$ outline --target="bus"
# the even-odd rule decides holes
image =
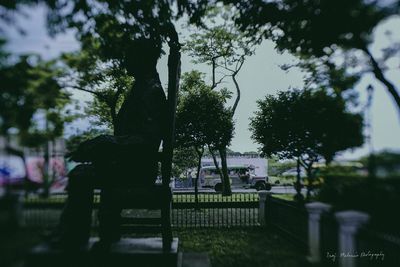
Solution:
[[[252,165],[235,165],[233,166],[228,166],[228,173],[230,180],[231,188],[238,189],[244,189],[253,188],[257,190],[270,190],[271,186],[268,181],[268,176],[257,176],[255,173],[255,167]],[[219,174],[215,166],[203,166],[200,171],[200,185],[204,188],[213,188],[217,192],[222,192],[222,182]]]

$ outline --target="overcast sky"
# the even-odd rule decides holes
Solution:
[[[276,94],[277,91],[286,90],[290,87],[302,87],[302,73],[298,70],[293,70],[286,72],[280,69],[279,65],[293,62],[294,58],[287,54],[278,54],[274,49],[274,43],[265,40],[257,49],[255,54],[247,59],[238,77],[238,81],[242,90],[242,96],[235,117],[236,125],[235,136],[232,142],[231,149],[242,152],[249,151],[256,151],[258,147],[251,139],[248,127],[249,119],[256,109],[256,101],[263,98],[268,94]],[[19,18],[19,24],[27,33],[24,37],[11,28],[7,30],[6,35],[9,42],[7,48],[14,53],[22,53],[33,52],[41,54],[44,58],[49,59],[57,56],[62,52],[73,51],[79,49],[79,44],[75,39],[72,31],[59,35],[52,39],[47,34],[45,24],[45,13],[43,8],[35,8],[28,12],[30,18]],[[393,101],[381,84],[375,80],[371,74],[366,74],[355,88],[360,93],[361,101],[365,100],[365,89],[371,83],[375,88],[372,112],[372,118],[373,132],[372,139],[375,150],[388,149],[400,150],[400,120]],[[380,49],[391,42],[385,37],[384,32],[388,29],[393,30],[393,37],[400,37],[400,17],[390,19],[378,28],[375,34],[375,41],[371,48],[375,55],[379,55]],[[188,56],[182,55],[182,72],[197,69],[204,72],[209,72],[209,67],[194,65]],[[386,73],[387,77],[397,85],[400,85],[400,63],[397,61],[392,63],[393,69]],[[354,159],[369,152],[365,145],[363,148],[345,152],[340,158]],[[163,84],[167,84],[167,60],[164,56],[159,62],[158,67]],[[75,131],[77,127],[82,128],[88,127],[87,121],[80,121],[69,127],[66,132],[71,133]],[[80,99],[90,99],[90,96],[82,92],[78,92],[73,95]],[[225,86],[234,91],[233,84],[226,82]]]

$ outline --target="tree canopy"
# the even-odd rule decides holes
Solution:
[[[175,147],[173,154],[172,175],[175,177],[181,177],[183,173],[184,174],[187,174],[187,171],[192,168],[196,167],[198,162],[198,156],[196,152],[194,147],[177,147],[176,149]]]
[[[371,32],[382,20],[391,15],[396,13],[398,7],[394,4],[390,5],[386,4],[380,4],[379,1],[345,0],[334,1],[324,0],[303,0],[299,1],[295,0],[284,0],[282,1],[253,1],[250,4],[245,1],[235,1],[235,6],[239,11],[235,21],[239,25],[241,29],[252,35],[260,31],[268,38],[272,38],[277,44],[277,48],[282,50],[286,49],[294,53],[300,53],[304,55],[311,55],[319,57],[324,55],[337,47],[344,47],[349,48],[360,47],[371,42]]]
[[[213,90],[203,82],[201,73],[195,71],[184,74],[182,78],[181,95],[177,108],[176,131],[176,141],[178,146],[191,147],[203,147],[207,145],[216,148],[224,147],[228,146],[232,138],[234,125],[231,116],[231,112],[224,105],[228,95]]]
[[[87,38],[95,38],[99,40],[99,54],[102,59],[120,59],[123,65],[128,69],[131,61],[139,58],[147,59],[141,55],[135,54],[135,41],[141,38],[145,38],[153,41],[160,54],[163,42],[177,42],[175,29],[173,22],[187,14],[191,23],[201,23],[201,19],[205,12],[210,1],[206,0],[196,1],[189,0],[177,1],[160,0],[134,1],[75,0],[71,1],[63,0],[41,0],[49,7],[48,20],[48,26],[50,33],[55,34],[63,31],[68,28],[73,28],[77,30],[78,39],[83,41]]]
[[[55,61],[45,61],[36,55],[23,55],[14,60],[7,60],[2,63],[0,69],[0,78],[1,82],[0,87],[0,134],[8,135],[11,128],[16,129],[19,136],[24,144],[29,145],[37,145],[49,139],[53,139],[62,135],[64,128],[64,123],[69,121],[73,118],[72,113],[66,106],[71,100],[69,94],[63,90],[58,80],[63,74],[61,69],[57,66]],[[40,125],[36,116],[42,116],[44,125]]]
[[[346,108],[345,101],[340,96],[328,94],[325,89],[315,90],[306,89],[304,90],[292,90],[281,92],[276,96],[268,96],[263,100],[258,101],[259,110],[255,112],[255,116],[251,118],[250,127],[253,139],[260,145],[262,154],[268,156],[276,156],[280,159],[297,159],[299,180],[300,176],[300,164],[306,171],[308,179],[307,192],[307,198],[309,198],[315,176],[313,170],[313,164],[323,158],[328,163],[332,161],[337,152],[363,145],[363,121],[361,115],[350,113]],[[299,192],[300,188],[295,188]]]
[[[250,128],[252,132],[252,138],[260,145],[262,153],[267,156],[276,155],[281,159],[292,159],[301,158],[307,165],[311,167],[313,162],[323,158],[328,162],[332,161],[337,152],[352,148],[357,147],[363,144],[362,123],[362,116],[358,114],[353,114],[346,110],[345,102],[342,98],[330,95],[324,90],[292,90],[285,92],[281,92],[276,96],[268,96],[263,100],[258,101],[258,107],[259,109],[251,119]]]

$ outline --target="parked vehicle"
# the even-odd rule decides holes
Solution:
[[[294,185],[296,181],[297,177],[297,168],[293,168],[281,173],[280,177],[281,179],[280,184],[285,185]],[[300,172],[301,184],[304,186],[308,186],[309,182],[305,170],[301,167]],[[312,184],[315,186],[320,186],[323,182],[323,178],[319,176],[316,176]]]
[[[297,168],[292,168],[290,169],[285,171],[281,173],[281,176],[286,177],[297,177]],[[307,177],[306,173],[302,167],[300,170],[300,176],[301,178],[305,178]]]
[[[238,165],[236,166],[228,166],[228,173],[230,180],[231,187],[236,189],[241,188],[254,188],[257,190],[270,190],[271,186],[268,181],[268,176],[255,176],[255,167],[251,165]],[[214,188],[218,192],[222,191],[222,182],[219,174],[215,166],[206,166],[201,168],[200,175],[200,183],[202,187],[207,188]]]

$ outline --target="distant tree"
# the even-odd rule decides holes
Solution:
[[[236,97],[233,105],[231,109],[234,115],[238,104],[240,100],[241,92],[239,84],[237,80],[237,76],[242,68],[246,58],[254,54],[255,47],[255,43],[251,41],[251,38],[247,37],[239,31],[232,20],[234,13],[226,7],[216,7],[209,10],[207,14],[208,21],[200,27],[196,27],[196,33],[191,34],[189,38],[185,43],[183,50],[187,52],[193,58],[192,61],[196,64],[203,63],[211,66],[211,88],[214,89],[228,78],[232,79],[236,92]]]
[[[268,96],[263,100],[258,101],[259,110],[255,114],[250,123],[250,129],[252,132],[252,138],[261,145],[261,151],[264,155],[269,156],[275,155],[280,159],[297,159],[305,169],[309,180],[308,198],[313,180],[313,164],[323,158],[328,163],[332,161],[337,152],[352,148],[357,147],[363,144],[362,123],[362,116],[358,114],[353,114],[346,110],[346,106],[344,100],[339,97],[330,95],[324,90],[292,90],[285,92],[281,92],[276,96]]]
[[[272,155],[268,160],[268,175],[275,176],[277,176],[286,171],[292,168],[295,168],[296,166],[296,162],[292,160],[284,160],[286,161],[278,160],[280,159],[276,156]]]
[[[43,61],[39,56],[33,55],[25,55],[20,57],[14,62],[9,62],[1,66],[0,71],[0,77],[1,81],[0,88],[0,134],[7,136],[11,128],[16,129],[21,142],[25,145],[36,146],[44,143],[49,140],[62,136],[65,123],[71,121],[74,117],[71,111],[67,108],[67,104],[71,103],[70,95],[62,89],[58,79],[62,74],[62,70],[57,66],[55,61]],[[36,116],[42,116],[42,125],[39,124]]]
[[[233,134],[233,123],[230,111],[224,107],[227,95],[212,90],[210,86],[207,86],[198,72],[194,71],[183,75],[181,90],[181,94],[178,105],[176,124],[176,141],[178,147],[194,147],[198,156],[197,161],[197,171],[195,183],[195,191],[197,197],[197,189],[201,165],[201,159],[203,155],[205,146],[213,147],[211,149],[220,149],[229,145]],[[222,192],[229,195],[232,192]],[[225,189],[231,187],[224,185]],[[229,179],[224,180],[229,183]]]
[[[178,147],[174,149],[173,158],[172,173],[174,177],[178,177],[182,175],[184,173],[187,178],[188,174],[189,169],[197,167],[198,161],[198,156],[194,148],[195,147]]]
[[[58,79],[63,75],[63,70],[58,66],[54,60],[49,61],[45,61],[36,55],[25,55],[17,57],[13,60],[7,60],[7,53],[0,53],[3,54],[0,65],[0,134],[8,137],[12,133],[17,135],[19,143],[24,146],[36,147],[44,145],[44,155],[45,163],[43,167],[44,189],[44,195],[48,195],[48,191],[53,179],[48,175],[49,163],[49,142],[63,135],[64,127],[65,123],[71,122],[76,117],[73,113],[67,106],[72,101],[69,94],[62,87]]]
[[[400,153],[395,151],[388,150],[384,150],[373,154],[373,157],[374,163],[376,167],[385,171],[387,176],[399,176],[400,174]],[[367,166],[369,163],[370,158],[369,156],[367,157],[363,157],[359,160],[364,164],[362,165]]]
[[[241,89],[237,79],[237,76],[242,68],[246,58],[254,53],[254,45],[249,38],[240,33],[232,20],[233,12],[231,9],[221,6],[217,6],[209,10],[207,14],[207,21],[203,24],[195,28],[195,33],[190,35],[183,48],[192,57],[195,64],[208,64],[211,68],[211,89],[216,89],[228,78],[232,79],[235,89],[236,98],[230,110],[233,117],[239,103],[241,95]],[[221,177],[225,186],[230,188],[222,189],[227,196],[231,190],[230,183],[223,181],[229,179],[226,160],[227,148],[218,148],[209,146],[208,150],[213,158],[216,169],[220,172],[215,151],[220,154],[222,168]],[[227,92],[225,88],[222,89]]]

